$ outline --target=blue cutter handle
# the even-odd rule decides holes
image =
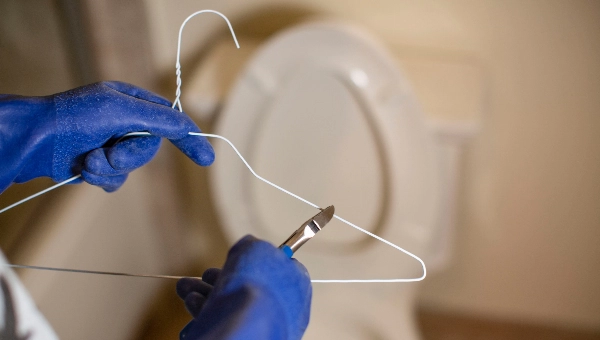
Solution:
[[[294,253],[292,249],[288,246],[287,245],[283,245],[279,248],[291,259]]]

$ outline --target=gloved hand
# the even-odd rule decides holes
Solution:
[[[214,159],[214,151],[206,139],[198,136],[188,136],[188,132],[201,131],[187,115],[171,108],[169,101],[146,90],[121,82],[100,82],[47,97],[25,97],[10,95],[0,95],[0,193],[13,182],[24,182],[37,177],[49,177],[58,183],[80,173],[84,181],[99,186],[110,192],[118,189],[125,181],[128,173],[150,161],[158,151],[162,137],[167,138],[196,163],[203,166],[210,165]],[[117,142],[125,134],[137,131],[149,131],[153,136],[129,137]]]
[[[177,293],[183,299],[188,310],[194,318],[181,332],[180,339],[191,340],[218,339],[225,340],[296,340],[301,338],[308,325],[312,292],[309,274],[304,266],[296,260],[288,258],[282,251],[269,243],[247,235],[232,247],[222,270],[212,268],[203,273],[202,280],[190,278],[181,279],[177,285]]]

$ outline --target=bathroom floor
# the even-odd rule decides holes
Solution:
[[[591,332],[563,329],[547,326],[543,326],[528,324],[478,318],[471,316],[463,316],[454,314],[420,310],[418,315],[418,319],[424,340],[478,340],[482,339],[505,340],[525,340],[534,339],[557,340],[596,340],[600,339],[600,331],[596,332]]]
[[[600,340],[600,332],[585,331],[562,329],[553,327],[486,319],[432,311],[421,309],[418,313],[418,320],[424,340],[478,340],[482,339],[505,340],[525,340],[534,339],[557,340]],[[153,339],[158,340],[177,339],[179,332],[190,319],[181,301],[177,298],[173,286],[165,287],[161,294],[157,295],[154,305],[150,311],[146,320],[140,328],[138,333],[132,340],[142,340]]]

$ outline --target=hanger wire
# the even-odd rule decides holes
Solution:
[[[384,279],[322,279],[310,280],[314,283],[390,283],[413,282],[422,281],[426,276],[426,266],[423,260],[414,254],[391,242],[352,223],[335,214],[334,218],[375,239],[413,258],[419,262],[423,270],[422,276],[414,278]],[[176,69],[177,82],[176,97],[171,108],[178,108],[180,112],[183,112],[180,99],[181,93],[181,69],[180,60],[182,33],[185,26],[189,20],[199,14],[206,13],[213,13],[222,17],[227,23],[237,48],[240,47],[231,24],[225,15],[217,11],[211,10],[203,10],[194,13],[187,17],[183,22],[180,28],[178,38]],[[250,172],[257,178],[267,184],[319,210],[319,206],[258,175],[230,140],[220,135],[205,133],[189,132],[189,135],[220,139],[226,142],[234,151]],[[77,273],[135,277],[177,279],[181,276],[153,275],[124,273],[62,268],[9,264],[6,265],[10,267],[17,268],[43,270]],[[0,210],[1,213],[5,212],[34,198],[71,182],[81,177],[81,175],[77,175],[17,202],[7,207]],[[132,136],[151,135],[147,132],[133,132],[125,135],[124,137]]]

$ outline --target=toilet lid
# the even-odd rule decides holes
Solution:
[[[231,140],[258,174],[322,207],[335,204],[336,214],[421,256],[426,249],[436,221],[440,193],[433,140],[427,130],[415,98],[395,62],[371,37],[351,26],[330,22],[304,24],[288,30],[271,39],[260,48],[238,79],[223,108],[215,132]],[[305,221],[319,211],[255,179],[226,143],[215,140],[216,160],[210,171],[212,189],[224,230],[232,243],[248,233],[278,245]],[[326,279],[415,277],[422,273],[418,262],[334,219],[295,255],[308,267],[313,278]],[[389,271],[390,264],[401,269]]]

